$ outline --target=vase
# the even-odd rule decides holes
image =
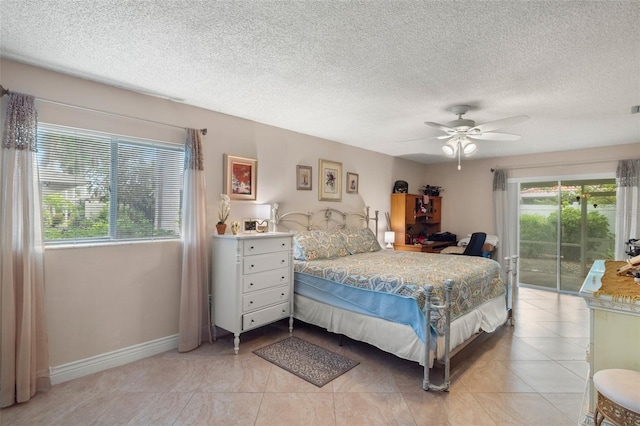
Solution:
[[[237,235],[239,231],[240,225],[238,221],[235,221],[231,222],[231,230],[233,235]]]
[[[223,235],[226,231],[226,224],[218,224],[217,223],[216,228],[218,235]]]

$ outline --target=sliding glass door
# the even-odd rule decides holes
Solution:
[[[595,259],[613,259],[615,220],[615,179],[596,179],[592,180],[573,180],[520,183],[519,243],[520,263],[520,283],[535,286],[544,287],[565,292],[577,292]]]
[[[558,251],[557,234],[558,222],[553,217],[559,211],[560,201],[557,181],[543,182],[522,183],[520,187],[520,214],[519,218],[520,224],[519,246],[520,264],[519,281],[525,284],[556,289],[558,273]]]

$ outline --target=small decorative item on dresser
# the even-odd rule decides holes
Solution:
[[[220,194],[220,199],[218,213],[218,221],[216,225],[216,229],[219,235],[225,234],[226,230],[226,222],[229,216],[230,212],[230,197],[226,194]]]
[[[239,231],[240,227],[240,225],[239,221],[234,221],[232,222],[231,223],[231,230],[233,235],[237,235]]]
[[[256,232],[260,233],[264,233],[268,231],[269,221],[265,219],[263,220],[258,220],[254,221],[256,222],[255,228]]]

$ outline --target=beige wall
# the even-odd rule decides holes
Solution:
[[[621,147],[485,160],[464,160],[460,172],[452,162],[428,166],[190,106],[115,88],[9,61],[0,61],[0,74],[3,85],[11,90],[31,94],[38,98],[185,127],[208,128],[208,134],[203,137],[207,191],[208,229],[213,232],[216,216],[217,199],[223,184],[222,167],[223,153],[258,158],[258,204],[278,202],[283,210],[308,210],[329,205],[344,209],[360,209],[367,205],[381,212],[380,230],[385,230],[384,213],[389,210],[389,197],[394,181],[400,179],[408,181],[411,193],[426,184],[443,186],[443,229],[462,235],[481,229],[493,233],[492,178],[491,168],[511,168],[510,176],[518,177],[615,172],[617,159],[640,157],[640,143]],[[71,247],[47,249],[45,253],[46,308],[52,367],[176,334],[178,329],[180,258],[180,242],[172,241]],[[152,138],[183,143],[183,130],[61,106],[40,100],[37,104],[40,121],[101,130],[113,133]],[[343,203],[318,202],[317,170],[319,158],[343,162],[343,176],[347,171],[360,174],[359,195],[343,194]],[[313,191],[299,191],[294,188],[296,164],[312,165],[314,174]],[[242,219],[250,202],[233,202],[231,219]],[[550,164],[563,164],[557,167],[529,167]]]
[[[48,100],[185,127],[208,128],[208,134],[203,137],[207,191],[208,227],[213,234],[216,219],[217,201],[223,185],[223,153],[258,158],[258,203],[278,202],[283,210],[310,210],[329,205],[344,209],[363,209],[365,204],[381,211],[380,229],[384,230],[384,212],[389,210],[389,194],[396,179],[407,180],[414,189],[422,185],[423,165],[226,115],[115,88],[9,61],[1,61],[0,71],[3,87],[36,96],[40,121],[183,143],[184,130],[71,108],[43,101]],[[45,250],[46,302],[51,365],[56,366],[176,334],[178,329],[179,284],[181,257],[179,241],[49,248]],[[318,202],[317,164],[320,158],[343,162],[343,175],[348,171],[359,174],[359,195],[343,194],[343,203]],[[297,164],[313,166],[314,179],[312,191],[296,191],[295,174]],[[233,202],[231,219],[243,219],[251,202]]]

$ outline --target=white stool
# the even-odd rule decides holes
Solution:
[[[597,391],[597,399],[596,408],[594,414],[594,421],[597,426],[600,426],[604,418],[616,425],[627,426],[640,426],[640,371],[620,369],[606,369],[598,371],[594,374],[593,379],[594,385]]]

